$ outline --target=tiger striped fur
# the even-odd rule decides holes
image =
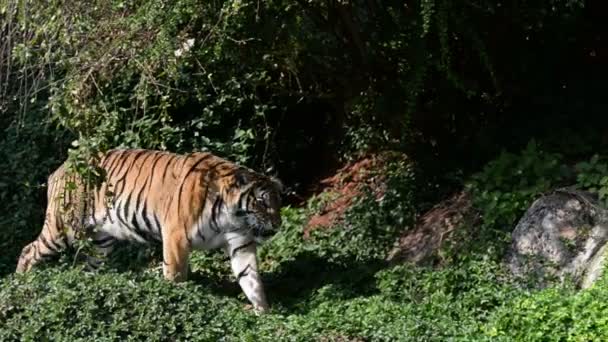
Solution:
[[[37,239],[24,248],[18,262],[17,272],[28,272],[32,267],[73,244],[76,231],[80,228],[92,233],[94,245],[102,255],[108,255],[117,240],[144,242],[157,241],[162,243],[164,278],[173,281],[183,281],[187,277],[189,255],[192,249],[208,249],[223,248],[231,260],[231,266],[240,286],[256,311],[265,311],[268,306],[257,267],[256,245],[274,234],[281,224],[280,211],[282,186],[278,180],[255,172],[208,153],[195,153],[180,155],[159,151],[137,149],[111,150],[101,158],[100,165],[106,173],[105,181],[87,197],[83,181],[66,173],[66,164],[61,165],[48,179],[48,204],[43,228]],[[74,183],[77,188],[69,191],[65,188]]]

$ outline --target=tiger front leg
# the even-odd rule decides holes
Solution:
[[[187,281],[190,249],[190,246],[187,239],[184,234],[174,233],[163,237],[163,274],[165,279],[176,282]]]
[[[253,241],[248,241],[228,248],[230,254],[232,270],[241,288],[253,306],[256,313],[264,313],[269,309],[260,275],[259,276],[257,264],[256,245]]]

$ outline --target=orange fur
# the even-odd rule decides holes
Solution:
[[[251,188],[265,189],[273,195],[267,204],[261,204],[259,199],[246,198],[247,205],[251,206],[249,221],[260,222],[260,227],[278,227],[280,223],[278,194],[281,185],[275,180],[208,153],[195,153],[180,155],[158,151],[129,149],[110,151],[103,156],[99,165],[106,173],[106,179],[99,187],[87,193],[82,178],[66,173],[66,164],[61,165],[49,178],[48,204],[44,226],[38,238],[24,248],[18,262],[17,272],[26,272],[36,264],[70,246],[76,237],[76,231],[90,231],[95,225],[101,232],[94,236],[100,246],[109,246],[114,240],[163,241],[164,275],[169,280],[182,280],[186,278],[188,259],[191,248],[211,248],[224,247],[221,234],[233,228],[245,237],[252,228],[238,222],[236,205],[243,204],[242,196],[253,196]],[[72,192],[65,188],[71,184],[76,185]],[[239,183],[243,176],[248,182]],[[223,230],[218,232],[220,225]]]

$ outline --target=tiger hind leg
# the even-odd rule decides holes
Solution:
[[[23,248],[17,264],[16,273],[22,273],[30,271],[34,266],[49,259],[64,250],[71,245],[72,239],[59,229],[54,217],[47,214],[43,228],[37,239],[27,245]]]

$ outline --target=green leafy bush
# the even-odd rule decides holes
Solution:
[[[260,261],[273,311],[259,318],[243,307],[246,301],[234,281],[223,253],[193,253],[191,281],[176,286],[161,279],[159,248],[128,245],[118,249],[99,273],[87,273],[74,266],[74,255],[65,255],[59,263],[24,275],[11,275],[19,250],[39,232],[43,216],[45,177],[67,156],[77,172],[93,172],[82,162],[97,151],[119,146],[167,149],[177,152],[206,149],[262,170],[275,164],[283,168],[292,184],[318,177],[337,157],[388,148],[412,151],[436,161],[439,174],[456,172],[444,167],[446,151],[469,151],[473,162],[456,153],[457,169],[474,168],[495,149],[531,137],[540,126],[549,131],[571,121],[573,109],[599,113],[604,99],[603,79],[593,80],[581,67],[554,80],[550,75],[590,52],[581,32],[595,32],[582,13],[583,1],[537,2],[517,7],[490,1],[473,3],[443,0],[427,0],[405,6],[402,1],[222,1],[44,1],[25,0],[0,3],[0,192],[0,277],[0,340],[116,341],[129,340],[298,340],[606,340],[606,279],[584,292],[560,287],[529,293],[513,284],[499,262],[510,229],[535,197],[571,178],[560,155],[543,151],[533,142],[520,154],[504,153],[471,179],[469,187],[482,218],[481,226],[467,227],[468,243],[451,262],[438,269],[401,265],[390,267],[383,261],[397,234],[411,226],[415,213],[414,193],[419,190],[409,166],[396,164],[387,170],[389,184],[380,196],[370,189],[347,211],[344,221],[330,230],[318,230],[305,240],[302,232],[311,209],[284,207],[284,229],[260,250]],[[606,199],[605,160],[599,157],[578,165],[578,184]],[[551,138],[573,154],[591,152],[586,133],[602,136],[596,126],[576,117],[585,127],[575,145],[554,132]],[[519,118],[511,121],[522,130],[501,139],[492,135],[503,129],[504,117]],[[581,75],[575,101],[561,94],[574,84],[568,74]],[[599,101],[585,94],[597,83]],[[554,103],[529,107],[533,101]],[[542,123],[526,128],[532,118]]]
[[[22,275],[9,275],[0,281],[0,340],[46,339],[64,341],[145,339],[150,340],[187,340],[196,341],[219,340],[275,341],[344,340],[416,341],[427,340],[603,340],[606,336],[606,276],[591,289],[578,292],[566,287],[531,292],[515,284],[502,264],[490,253],[465,253],[452,263],[436,268],[407,265],[389,266],[380,260],[386,253],[394,231],[409,221],[412,176],[409,169],[397,166],[391,173],[393,191],[387,191],[380,202],[372,193],[362,197],[342,225],[334,228],[334,232],[321,233],[305,239],[303,229],[310,211],[305,208],[285,207],[282,212],[284,225],[277,235],[261,248],[259,255],[262,273],[272,309],[269,314],[258,317],[245,307],[247,302],[230,273],[226,257],[220,252],[196,252],[192,257],[192,276],[188,282],[176,286],[162,279],[158,249],[153,248],[139,256],[128,248],[119,248],[103,270],[91,274],[71,265],[71,256],[59,264]],[[352,234],[336,233],[341,228]],[[370,210],[364,213],[363,204]]]
[[[578,292],[566,288],[553,288],[533,293],[523,293],[501,307],[493,313],[487,323],[482,327],[485,334],[496,340],[541,341],[555,340],[566,341],[600,341],[608,339],[608,321],[607,317],[608,311],[608,291],[606,285],[606,276],[591,288]]]
[[[0,171],[0,202],[3,206],[0,215],[0,277],[14,270],[18,256],[25,241],[32,240],[34,236],[41,228],[44,215],[44,207],[46,191],[45,185],[48,174],[62,162],[66,152],[57,152],[56,148],[67,148],[68,142],[65,138],[65,132],[52,126],[45,122],[45,115],[37,111],[32,111],[23,116],[21,121],[17,121],[6,127],[0,136],[0,157],[2,164]]]
[[[577,173],[576,178],[578,186],[583,189],[597,194],[601,202],[606,206],[608,206],[608,161],[606,157],[595,155],[588,160],[576,164],[575,169]]]
[[[486,165],[481,172],[475,174],[467,185],[467,189],[473,194],[473,205],[481,214],[481,226],[476,234],[479,240],[475,243],[482,248],[495,247],[499,255],[504,246],[510,241],[510,233],[519,219],[538,196],[559,186],[572,177],[571,172],[564,164],[561,154],[544,151],[532,140],[521,153],[517,154],[504,152],[497,158]]]
[[[381,170],[375,170],[368,177],[380,176],[385,177],[385,185],[378,199],[378,193],[369,188],[364,189],[364,194],[358,197],[354,204],[346,210],[343,221],[332,229],[324,229],[314,230],[311,237],[317,245],[322,256],[332,260],[338,259],[345,255],[352,256],[359,261],[381,260],[385,258],[388,250],[393,244],[399,233],[411,227],[414,219],[415,211],[414,199],[415,185],[414,171],[411,165],[405,161],[394,161],[389,163]]]

